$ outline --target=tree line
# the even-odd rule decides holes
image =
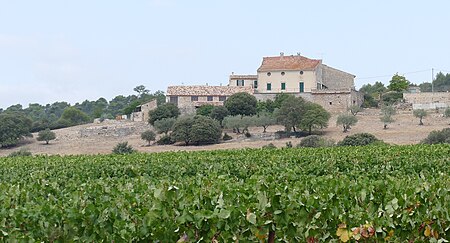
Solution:
[[[158,104],[163,104],[165,100],[164,92],[158,91],[151,93],[144,85],[140,85],[134,88],[136,94],[125,96],[119,95],[108,101],[104,98],[100,98],[94,101],[86,100],[80,103],[76,103],[72,105],[66,102],[56,102],[52,104],[43,105],[36,103],[31,104],[26,108],[19,104],[11,106],[5,109],[0,109],[0,147],[7,147],[16,145],[23,137],[31,136],[31,132],[37,132],[49,129],[55,129],[68,127],[91,122],[96,118],[105,119],[113,119],[119,115],[127,115],[132,113],[138,106],[151,100],[156,99]]]

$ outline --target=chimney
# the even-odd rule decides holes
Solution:
[[[280,57],[283,57],[284,56],[284,52],[280,52]]]
[[[301,56],[301,53],[299,52],[296,53],[298,54],[296,55]]]
[[[234,75],[234,72],[232,72],[232,75]]]

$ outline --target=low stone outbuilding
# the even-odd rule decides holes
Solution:
[[[228,97],[234,94],[242,92],[253,94],[253,88],[249,86],[169,86],[167,90],[166,96],[167,102],[173,103],[177,105],[180,110],[181,114],[190,114],[195,113],[196,109],[201,106],[208,104],[216,106],[222,106]]]

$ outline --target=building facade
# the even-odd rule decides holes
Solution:
[[[149,112],[157,108],[157,100],[155,99],[146,103],[136,107],[136,108],[132,114],[130,116],[130,120],[135,121],[142,121],[144,122],[148,121],[149,117]]]
[[[355,75],[333,68],[322,63],[322,60],[316,59],[312,59],[299,55],[300,54],[287,56],[281,53],[280,56],[268,57],[263,57],[263,61],[257,71],[256,79],[251,82],[251,78],[247,80],[243,77],[250,77],[254,78],[254,75],[239,75],[231,74],[229,80],[229,86],[236,86],[240,84],[251,86],[254,90],[254,94],[258,100],[274,99],[277,94],[282,93],[287,93],[319,104],[329,111],[334,112],[341,112],[353,105],[361,105],[363,101],[362,95],[355,90],[354,83]]]
[[[250,86],[169,86],[167,90],[166,96],[167,102],[173,103],[177,105],[180,110],[181,114],[191,114],[195,113],[196,109],[203,105],[207,105],[222,106],[228,97],[236,93],[245,92],[253,95],[253,88]]]

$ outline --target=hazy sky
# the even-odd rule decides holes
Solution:
[[[379,81],[387,83],[394,73],[406,74],[407,79],[415,83],[431,81],[431,68],[450,71],[450,1],[387,0],[369,1],[312,1],[218,0],[214,1],[178,0],[38,0],[0,0],[0,108],[19,103],[26,107],[29,103],[52,103],[56,101],[79,102],[85,99],[94,100],[103,97],[109,100],[118,94],[131,95],[135,86],[142,84],[152,91],[161,90],[165,91],[168,85],[195,84],[225,85],[231,72],[254,75],[264,56],[273,56],[283,52],[287,55],[299,53],[310,58],[321,58],[325,64],[355,74],[357,88],[365,83]]]

